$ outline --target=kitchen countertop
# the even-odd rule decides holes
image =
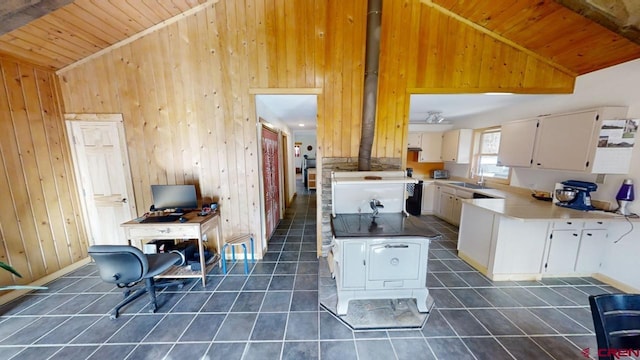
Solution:
[[[465,191],[476,192],[496,197],[492,199],[462,199],[465,203],[485,209],[507,217],[528,221],[533,221],[563,219],[604,220],[625,220],[624,216],[602,211],[581,211],[558,206],[548,201],[537,200],[529,195],[527,196],[518,193],[495,189],[472,189],[449,184],[457,181],[448,181],[436,180],[436,183],[451,186]],[[628,219],[632,221],[638,221],[638,219]]]
[[[406,216],[401,213],[382,213],[377,215],[373,223],[371,214],[337,214],[335,218],[331,218],[331,223],[333,235],[337,238],[358,237],[365,237],[369,238],[417,236],[432,239],[441,235],[417,218],[412,216]]]

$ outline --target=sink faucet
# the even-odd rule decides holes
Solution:
[[[484,186],[484,176],[482,168],[481,167],[478,173],[479,177],[479,178],[477,182],[479,186]]]
[[[375,199],[371,199],[370,202],[370,206],[373,211],[373,217],[377,216],[380,208],[384,208],[384,207],[379,200]]]

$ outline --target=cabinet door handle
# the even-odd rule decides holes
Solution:
[[[408,245],[403,244],[393,245],[388,244],[384,246],[386,247],[385,248],[407,248],[410,246]]]
[[[587,236],[592,236],[592,234],[590,233],[586,233]]]
[[[579,235],[576,233],[571,234],[576,237]]]

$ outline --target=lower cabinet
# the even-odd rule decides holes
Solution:
[[[437,186],[435,195],[437,199],[434,214],[438,217],[456,226],[460,225],[462,203],[462,199],[469,199],[473,197],[473,193],[467,191],[456,189],[446,186]]]
[[[458,255],[475,268],[493,280],[528,280],[548,276],[588,276],[599,271],[602,258],[608,244],[608,222],[600,221],[524,221],[503,216],[486,209],[464,203],[462,213],[462,219],[459,230],[458,246]]]
[[[423,197],[422,198],[421,214],[434,214],[435,210],[435,206],[436,186],[433,182],[424,182],[422,192]]]
[[[562,222],[552,222],[548,238],[549,242],[543,270],[543,275],[589,275],[597,272],[600,266],[602,255],[606,247],[607,233],[606,224],[601,221],[589,222],[564,221]]]
[[[538,277],[545,247],[545,236],[547,232],[548,221],[524,221],[503,216],[486,209],[463,203],[462,214],[462,219],[459,230],[458,247],[458,255],[479,271],[491,279],[496,281],[509,280],[527,280]]]
[[[436,210],[436,215],[446,221],[452,222],[453,215],[453,211],[455,200],[455,195],[447,191],[448,188],[442,187],[439,192],[437,196],[439,197],[438,207]]]
[[[606,229],[586,229],[581,231],[581,239],[575,268],[575,272],[579,274],[592,274],[598,271],[602,262],[603,254],[605,250],[608,232]]]
[[[549,274],[569,274],[574,272],[578,249],[580,244],[580,230],[552,230],[549,239],[549,249],[545,264],[544,265],[544,273]]]

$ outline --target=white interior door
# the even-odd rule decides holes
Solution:
[[[67,121],[74,158],[74,164],[80,187],[80,196],[83,202],[91,244],[129,244],[120,224],[131,219],[135,213],[135,205],[129,165],[123,126],[121,121],[84,121],[75,116]]]

